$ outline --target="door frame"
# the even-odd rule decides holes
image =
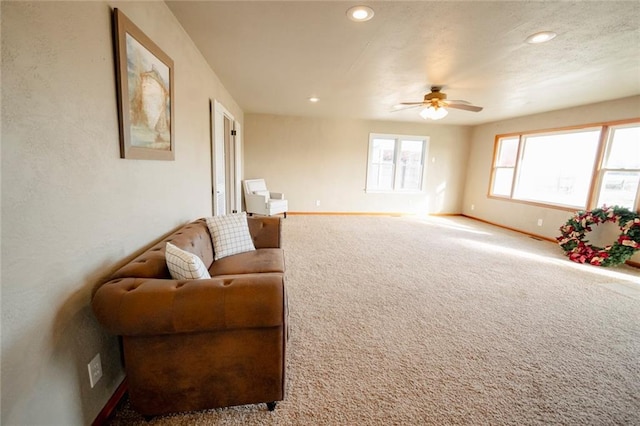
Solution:
[[[222,176],[226,176],[226,156],[225,149],[224,118],[226,117],[230,123],[230,130],[236,134],[230,135],[233,146],[232,152],[233,158],[229,159],[234,163],[234,175],[230,183],[225,177],[225,199],[227,198],[226,194],[231,193],[230,200],[232,200],[231,205],[227,205],[225,200],[225,213],[230,213],[234,211],[241,211],[241,180],[242,172],[241,167],[242,163],[240,123],[235,118],[218,100],[213,100],[210,104],[212,128],[211,135],[211,172],[212,194],[212,211],[213,215],[217,215],[219,211],[219,203],[217,195],[217,190],[220,179],[218,177],[218,171]]]

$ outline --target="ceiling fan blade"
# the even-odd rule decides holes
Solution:
[[[482,111],[483,107],[482,107],[471,105],[456,103],[449,103],[448,107],[450,108],[457,109],[465,110],[467,111],[478,112]]]
[[[392,110],[392,112],[402,111],[407,110],[414,109],[420,106],[422,106],[422,103],[405,103],[401,104],[398,104],[404,106],[402,107],[394,107]]]
[[[424,100],[421,102],[402,102],[394,107],[395,111],[408,109],[420,106],[426,108],[432,108],[436,110],[440,108],[448,108],[457,109],[475,112],[479,112],[483,110],[483,107],[476,106],[465,100],[447,100],[446,94],[440,92],[442,87],[438,86],[432,86],[431,92],[424,96]]]

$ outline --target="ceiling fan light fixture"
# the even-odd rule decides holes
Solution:
[[[419,114],[423,119],[427,119],[438,120],[443,118],[448,115],[448,111],[442,107],[438,107],[430,106],[423,109]]]
[[[348,18],[353,21],[358,22],[364,22],[369,20],[373,18],[374,14],[373,9],[367,6],[359,5],[361,6],[355,6],[348,9],[346,13]]]
[[[556,37],[557,33],[550,31],[544,31],[533,34],[526,38],[526,42],[530,44],[538,44],[547,42],[551,40]]]

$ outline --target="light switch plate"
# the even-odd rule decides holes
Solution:
[[[90,381],[91,389],[95,386],[102,376],[102,371],[100,354],[98,353],[90,362],[88,365],[88,369]]]

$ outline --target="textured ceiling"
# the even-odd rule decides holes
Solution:
[[[375,10],[374,19],[358,24],[346,19],[346,8],[360,3],[335,1],[166,1],[168,5],[228,90],[246,113],[259,113],[404,121],[422,121],[417,110],[393,111],[393,105],[406,101],[420,101],[431,85],[443,85],[449,99],[462,99],[485,108],[479,113],[454,110],[438,123],[471,125],[640,94],[640,2],[599,1],[595,2],[435,2],[413,1],[364,2]],[[528,35],[545,30],[556,31],[557,37],[546,44],[530,45],[523,42]],[[312,96],[320,97],[320,102],[313,104],[307,100]]]

